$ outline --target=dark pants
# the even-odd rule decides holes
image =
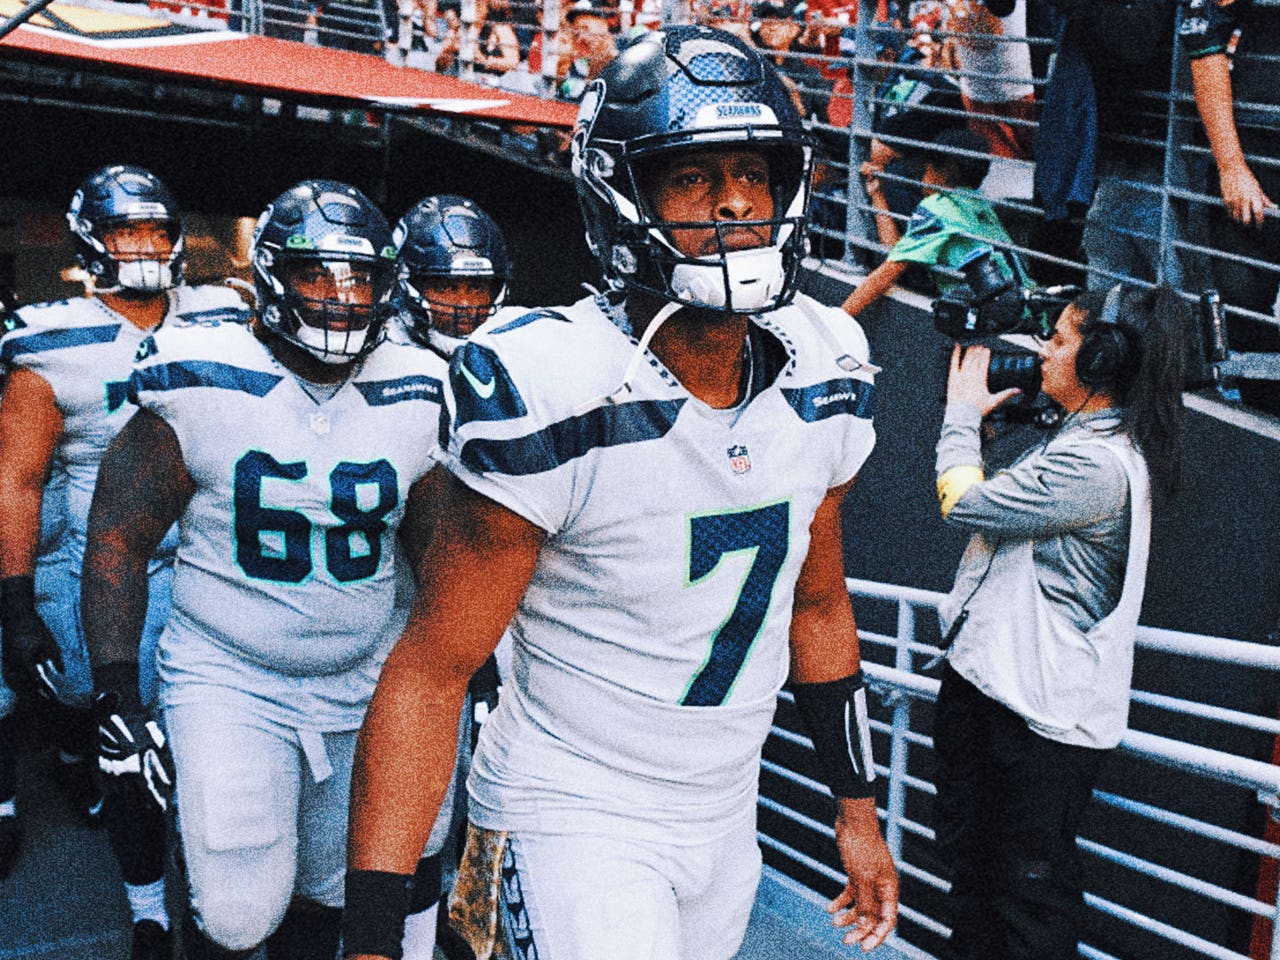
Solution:
[[[1106,752],[1061,744],[1032,733],[1023,718],[983,694],[947,666],[941,685],[934,729],[937,795],[935,818],[939,851],[952,870],[952,939],[943,956],[949,960],[1075,960],[1083,910],[1082,870],[1074,838]]]
[[[1276,316],[1280,299],[1280,273],[1214,256],[1212,260],[1214,281],[1225,303],[1269,316]],[[1227,252],[1274,264],[1280,264],[1280,221],[1273,217],[1266,219],[1263,227],[1245,227],[1230,218],[1220,203],[1210,208],[1208,227],[1215,246]],[[1228,319],[1229,342],[1234,351],[1280,352],[1280,333],[1275,324],[1231,315]],[[1280,414],[1280,382],[1242,379],[1238,384],[1245,403],[1270,413]],[[1241,131],[1242,142],[1248,156],[1280,160],[1280,129],[1267,135],[1259,131]],[[1250,166],[1264,191],[1273,202],[1280,203],[1280,168],[1250,161]],[[1221,189],[1215,176],[1209,187],[1216,194]]]

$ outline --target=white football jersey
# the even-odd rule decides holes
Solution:
[[[715,836],[753,815],[759,758],[789,662],[789,630],[795,584],[808,551],[810,523],[827,492],[854,477],[875,443],[870,409],[875,380],[863,331],[844,312],[806,299],[753,320],[750,336],[751,387],[742,405],[721,411],[694,398],[651,353],[628,393],[613,404],[603,400],[620,386],[637,344],[589,298],[574,305],[485,324],[455,356],[450,375],[451,421],[444,462],[463,482],[547,531],[533,576],[509,630],[514,642],[513,674],[495,715],[485,725],[470,784],[472,819],[485,828],[547,832],[615,829],[676,843]]]
[[[128,383],[133,402],[163,418],[174,430],[196,490],[181,519],[171,617],[161,640],[158,664],[166,706],[209,695],[250,696],[271,716],[298,729],[339,730],[357,727],[391,641],[396,572],[395,538],[410,486],[428,470],[437,438],[444,363],[428,351],[384,342],[374,349],[348,381],[329,397],[299,382],[246,326],[174,325],[158,332]]]
[[[136,410],[124,389],[141,342],[150,335],[95,298],[80,298],[30,306],[17,310],[15,328],[0,343],[0,362],[7,371],[25,367],[48,381],[65,425],[54,455],[52,487],[65,486],[65,559],[78,577],[83,559],[89,509],[101,459],[111,441]],[[169,291],[170,307],[164,323],[247,322],[247,308],[233,289],[218,286],[182,287]],[[171,538],[156,556],[172,555],[173,542]]]

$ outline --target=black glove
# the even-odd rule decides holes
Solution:
[[[27,575],[0,579],[0,643],[3,652],[0,659],[6,684],[19,694],[37,694],[49,700],[57,699],[63,665],[59,647],[35,608],[34,577]]]
[[[98,672],[111,674],[122,667],[133,674],[132,686],[121,691],[110,689],[95,696],[95,713],[98,724],[98,765],[104,794],[156,807],[162,812],[167,810],[173,793],[174,773],[173,763],[164,732],[142,705],[136,691],[136,664],[109,664]]]

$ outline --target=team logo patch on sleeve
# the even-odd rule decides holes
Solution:
[[[412,375],[392,380],[361,382],[354,384],[370,406],[384,406],[406,401],[425,400],[438,403],[442,402],[442,383],[435,378],[423,375]]]
[[[870,420],[873,413],[875,391],[872,382],[849,378],[826,381],[802,388],[783,388],[782,392],[788,403],[804,422],[814,422],[838,415],[849,415]]]
[[[454,429],[473,421],[496,421],[516,419],[527,414],[527,408],[508,372],[494,351],[475,342],[467,342],[455,353],[450,366],[450,381],[456,403]]]

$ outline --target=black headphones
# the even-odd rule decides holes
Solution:
[[[1075,372],[1081,384],[1092,389],[1111,390],[1132,380],[1138,371],[1140,356],[1136,339],[1137,331],[1133,330],[1121,320],[1120,313],[1124,291],[1123,284],[1117,284],[1108,291],[1101,311],[1095,322],[1086,322],[1075,361]]]

